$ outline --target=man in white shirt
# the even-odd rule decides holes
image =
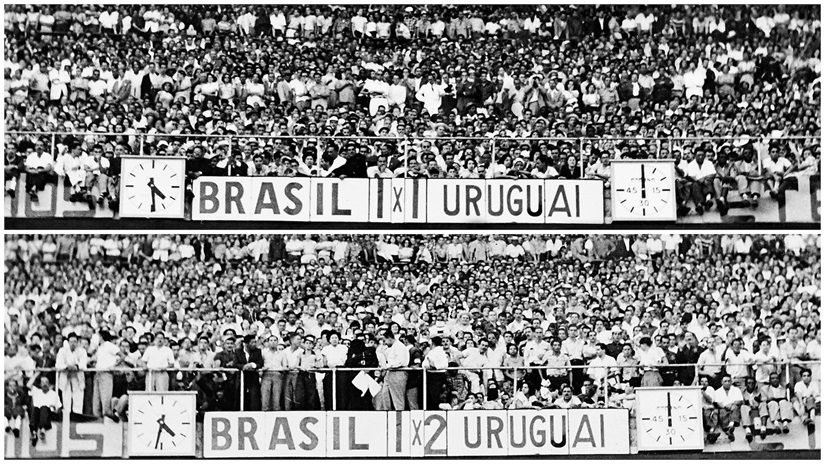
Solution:
[[[45,144],[41,141],[35,142],[35,150],[28,154],[24,164],[27,175],[26,186],[27,191],[34,202],[38,200],[37,192],[42,191],[48,181],[56,181],[55,170],[54,172],[55,162],[54,157],[49,151],[45,149]]]
[[[395,173],[387,168],[387,157],[384,155],[379,155],[377,159],[377,166],[371,166],[367,168],[367,177],[372,178],[391,178],[395,177]]]
[[[564,385],[561,395],[553,403],[553,405],[561,409],[569,409],[580,408],[582,404],[581,400],[576,396],[572,395],[572,387],[568,385]]]
[[[753,362],[753,355],[748,351],[742,349],[743,344],[741,339],[736,339],[732,341],[731,349],[726,352],[724,361],[727,373],[732,377],[734,385],[741,388],[745,387],[745,380],[749,375],[749,367]]]
[[[710,160],[706,159],[704,149],[698,147],[695,151],[695,159],[688,163],[685,171],[685,176],[691,191],[691,197],[694,201],[696,212],[700,215],[704,213],[705,209],[710,209],[713,204],[712,197],[714,193],[713,180],[717,174],[714,165]]]
[[[165,336],[162,332],[158,332],[155,336],[154,343],[147,348],[141,359],[148,371],[146,377],[146,390],[163,392],[168,391],[169,385],[169,376],[167,369],[173,367],[175,363],[173,352],[166,344]]]
[[[348,347],[340,343],[340,334],[337,332],[331,332],[328,336],[329,344],[322,348],[321,355],[323,362],[323,367],[335,369],[344,366],[347,358]],[[336,384],[336,401],[338,405],[343,404],[343,394],[346,385],[344,380],[344,376],[339,372],[333,377],[333,373],[326,373],[323,381],[324,403],[328,409],[332,409],[333,399],[332,393],[333,389],[333,379]]]
[[[769,377],[769,383],[765,385],[761,386],[760,393],[762,403],[760,405],[760,415],[763,419],[763,421],[767,418],[772,422],[776,431],[781,428],[783,433],[788,433],[789,429],[788,424],[792,421],[793,411],[792,405],[788,398],[788,393],[786,387],[780,384],[778,373],[772,373]]]
[[[603,384],[608,381],[609,378],[617,373],[617,364],[614,358],[606,355],[606,345],[599,343],[597,343],[596,357],[591,360],[588,364],[587,374],[594,382],[597,388],[603,388]]]
[[[83,410],[83,402],[85,386],[85,378],[82,370],[87,367],[88,357],[86,352],[79,344],[78,335],[74,332],[67,334],[66,341],[57,353],[55,366],[58,370],[57,385],[58,389],[62,391],[63,397],[63,403],[69,403],[73,413],[82,414]]]
[[[446,378],[446,373],[445,369],[449,366],[452,352],[451,341],[449,337],[444,337],[436,336],[432,338],[433,348],[426,354],[422,365],[424,369],[428,369],[427,376],[427,396],[425,400],[426,409],[436,410],[440,401],[442,386]]]
[[[113,372],[104,370],[112,369],[120,362],[120,349],[112,342],[113,336],[107,331],[101,331],[100,338],[104,341],[99,347],[92,358],[98,371],[94,373],[93,393],[92,408],[94,416],[101,417],[101,413],[106,416],[112,416],[112,410]]]
[[[780,155],[778,146],[770,147],[769,157],[764,159],[762,163],[767,186],[770,190],[770,194],[772,198],[777,199],[783,179],[791,171],[793,164],[785,157]]]
[[[262,350],[262,355],[264,362],[261,386],[262,396],[262,411],[279,411],[283,409],[283,391],[284,375],[281,369],[283,369],[283,351],[278,346],[277,336],[271,335],[266,340],[265,349]]]
[[[285,377],[284,392],[284,410],[294,410],[299,400],[296,390],[298,386],[298,371],[304,351],[301,347],[303,338],[298,332],[292,332],[289,337],[289,347],[283,351],[283,360],[282,362],[283,368],[288,370]]]
[[[445,88],[442,84],[435,83],[432,76],[428,75],[417,91],[415,96],[418,101],[422,102],[425,109],[431,116],[438,113],[442,103],[442,97],[446,95]]]
[[[734,440],[734,429],[735,425],[741,422],[740,414],[743,401],[741,390],[733,385],[731,376],[726,374],[722,379],[722,387],[714,392],[713,397],[713,404],[716,409],[718,420],[718,424],[725,432],[732,443]]]
[[[36,445],[38,440],[45,438],[45,431],[51,430],[51,418],[62,406],[58,393],[51,386],[47,376],[40,376],[40,383],[39,387],[33,387],[30,391],[32,410],[29,415],[32,447]]]
[[[810,432],[813,427],[817,404],[821,401],[819,386],[816,382],[812,380],[812,371],[806,368],[801,371],[801,379],[794,387],[793,394],[794,392],[793,406],[798,415],[802,418],[804,425],[808,425]]]
[[[410,351],[395,335],[391,330],[387,329],[384,333],[384,338],[387,348],[385,352],[387,362],[386,366],[387,370],[384,377],[383,388],[389,391],[384,394],[388,394],[391,402],[391,408],[397,411],[404,410],[406,395],[406,388],[408,372],[400,370],[394,370],[408,367],[410,363]]]

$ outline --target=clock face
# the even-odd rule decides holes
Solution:
[[[184,209],[185,160],[174,158],[143,157],[141,158],[123,158],[121,176],[120,217],[137,217],[182,218]]]
[[[637,422],[638,444],[640,450],[687,449],[703,449],[704,442],[701,401],[698,394],[698,389],[676,389],[655,389],[651,390],[639,389],[637,393]]]
[[[195,422],[195,394],[144,393],[134,392],[129,395],[129,420],[130,456],[175,456],[194,455],[196,427]]]
[[[613,220],[676,220],[676,214],[674,164],[669,161],[660,162],[640,161],[613,161],[612,191],[613,215]]]

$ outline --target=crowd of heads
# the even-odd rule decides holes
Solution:
[[[609,405],[632,405],[633,393],[655,351],[661,364],[698,363],[702,352],[712,349],[724,364],[727,352],[758,354],[764,344],[777,363],[819,360],[821,288],[821,239],[812,235],[490,235],[10,235],[6,237],[5,307],[6,379],[23,375],[34,367],[54,367],[55,352],[71,339],[91,355],[108,338],[125,349],[124,359],[159,343],[173,349],[176,369],[222,366],[214,361],[220,353],[251,346],[276,352],[297,343],[311,359],[310,369],[325,367],[324,348],[330,344],[372,351],[376,364],[360,364],[378,370],[395,338],[411,350],[410,367],[435,367],[439,358],[458,368],[445,378],[435,405],[444,408],[466,407],[468,401],[491,407],[551,407],[568,390],[590,405],[606,404],[598,370],[589,370],[608,356],[618,364]],[[665,385],[696,384],[705,373],[716,387],[723,379],[710,370],[658,367]],[[585,367],[571,372],[552,368],[561,359]],[[512,368],[537,366],[545,368],[513,374]],[[527,400],[510,392],[523,389]],[[810,365],[818,381],[818,364]]]
[[[546,5],[524,6],[478,5],[285,6],[163,5],[19,5],[5,10],[5,130],[86,134],[56,137],[57,152],[81,143],[88,153],[97,143],[108,157],[120,147],[127,153],[205,157],[221,167],[237,164],[234,173],[258,175],[312,175],[448,177],[601,177],[610,158],[692,158],[696,150],[738,158],[746,156],[768,137],[791,162],[819,157],[820,107],[820,11],[813,5]],[[52,144],[40,134],[7,138],[7,152],[35,150],[36,141]]]

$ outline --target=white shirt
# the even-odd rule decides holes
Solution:
[[[57,390],[51,389],[44,393],[41,388],[32,388],[30,392],[33,408],[46,407],[58,409],[62,406]]]
[[[695,179],[699,179],[716,173],[715,167],[711,161],[706,158],[701,166],[699,166],[697,160],[694,160],[687,164],[686,174],[691,177]]]
[[[119,348],[113,343],[109,341],[102,343],[96,352],[97,358],[96,368],[101,369],[109,369],[114,367],[117,363],[117,356],[119,352]]]
[[[799,380],[794,387],[794,394],[795,398],[799,399],[810,398],[808,397],[817,398],[820,396],[820,392],[819,387],[816,381],[811,380],[810,384],[806,386],[803,381]]]
[[[408,367],[410,362],[410,353],[408,348],[399,340],[397,340],[389,347],[388,347],[385,353],[387,360],[387,367],[391,368]]]
[[[50,153],[44,151],[39,154],[34,152],[26,156],[25,165],[28,169],[44,168],[50,165],[54,167],[54,159]]]
[[[297,369],[300,364],[300,360],[303,355],[304,350],[300,347],[293,351],[293,350],[290,346],[283,351],[283,367],[290,369]]]
[[[262,352],[262,357],[264,361],[263,368],[265,369],[278,370],[283,367],[283,351],[274,350],[268,349],[264,349]]]
[[[613,368],[617,366],[615,359],[607,355],[602,358],[596,357],[589,362],[587,372],[588,376],[589,376],[596,381],[600,381],[606,377],[609,373],[610,368]]]
[[[345,364],[348,350],[346,346],[340,344],[336,346],[330,345],[325,346],[321,351],[321,353],[326,359],[329,367],[339,367]]]
[[[737,356],[732,350],[727,350],[725,357],[726,371],[732,378],[743,377],[748,377],[748,364],[752,363],[753,356],[748,352],[742,349]]]
[[[727,392],[724,388],[720,388],[713,393],[713,398],[715,402],[723,406],[728,406],[738,401],[743,401],[741,390],[735,386],[731,386],[731,387]]]
[[[449,356],[440,345],[434,348],[428,352],[422,365],[426,368],[440,369],[444,369],[448,367],[449,361]]]
[[[163,370],[168,368],[174,364],[174,357],[172,351],[168,346],[158,347],[156,345],[148,346],[142,357],[142,360],[147,363],[147,368],[151,370]]]
[[[788,158],[780,157],[774,162],[770,157],[765,158],[762,163],[764,170],[771,174],[784,173],[792,164],[786,159]]]

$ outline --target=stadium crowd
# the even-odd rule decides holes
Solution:
[[[48,426],[49,414],[70,401],[72,414],[126,420],[127,390],[197,390],[199,413],[217,410],[357,410],[633,407],[636,386],[702,385],[708,441],[743,426],[750,442],[754,436],[785,432],[793,418],[810,426],[820,400],[821,307],[821,242],[815,235],[381,235],[6,235],[5,248],[5,378],[7,432],[17,433],[26,413],[34,432]]]
[[[753,205],[764,190],[777,198],[786,176],[816,174],[820,168],[820,11],[815,5],[619,5],[313,6],[125,5],[16,5],[5,10],[5,130],[27,132],[6,139],[6,190],[13,195],[20,172],[27,172],[27,192],[36,192],[60,174],[70,179],[74,201],[115,201],[120,156],[131,153],[187,156],[190,179],[205,175],[485,178],[609,178],[611,160],[622,158],[675,158],[678,166],[680,213],[701,213],[715,205],[724,215],[729,191]],[[52,139],[44,132],[68,132]]]

